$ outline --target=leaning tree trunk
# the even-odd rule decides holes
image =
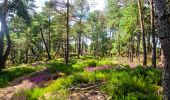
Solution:
[[[1,11],[0,15],[1,14],[0,18],[1,24],[0,40],[0,69],[1,71],[4,67],[5,69],[5,64],[9,55],[11,47],[11,41],[8,27],[6,19],[7,14],[8,10],[8,0],[4,0]],[[6,35],[7,41],[7,47],[5,51],[4,53],[4,44],[3,39],[4,41],[4,35]]]
[[[151,23],[151,27],[152,41],[152,46],[153,44],[152,49],[152,66],[156,68],[156,45],[155,36],[155,32],[154,19],[154,0],[150,0],[150,9]]]
[[[45,40],[44,35],[42,31],[42,27],[40,30],[40,31],[42,38],[43,41],[45,46],[46,51],[48,56],[48,60],[51,60],[51,56],[49,50],[48,45]]]
[[[144,22],[142,12],[141,4],[141,0],[138,0],[138,4],[139,12],[140,20],[141,28],[142,38],[143,52],[143,65],[146,66],[147,64],[147,59],[146,46],[145,34],[144,29]]]
[[[164,62],[164,66],[163,81],[163,93],[164,91],[163,99],[166,100],[170,100],[170,24],[169,20],[170,14],[168,10],[167,12],[166,4],[166,0],[155,0],[155,6],[158,18],[159,29],[160,33],[159,34],[159,38],[161,43],[162,51],[163,49],[164,60],[165,58]]]

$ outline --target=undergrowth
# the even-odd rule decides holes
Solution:
[[[41,69],[43,67],[37,66],[38,67],[33,67],[26,65],[21,65],[21,66],[10,68],[3,70],[0,72],[0,88],[6,86],[7,84],[15,79],[25,75],[36,71]]]
[[[70,93],[69,88],[71,88],[78,84],[83,84],[94,83],[97,81],[101,81],[106,82],[106,84],[101,86],[100,89],[101,91],[113,100],[161,100],[162,98],[160,93],[158,96],[158,91],[160,90],[161,86],[161,71],[150,67],[145,68],[141,66],[135,67],[137,68],[132,69],[127,65],[121,65],[122,67],[119,68],[120,65],[114,63],[113,61],[106,59],[101,59],[89,57],[90,58],[82,57],[81,59],[77,59],[71,60],[70,64],[67,66],[64,64],[62,59],[58,60],[53,60],[44,66],[48,67],[51,73],[61,72],[65,74],[65,76],[64,76],[52,81],[48,86],[44,87],[39,87],[32,89],[23,91],[20,93],[15,94],[15,96],[19,96],[23,95],[29,100],[36,100],[41,99],[48,100],[52,100],[56,99],[65,100],[68,98],[69,94]],[[10,79],[10,76],[13,76],[11,72],[10,71],[8,76],[9,77],[8,81],[13,79],[16,77],[20,76],[24,73],[25,74],[31,72],[35,70],[34,68],[30,68],[26,69],[23,68],[22,70],[18,72],[19,74],[14,77]],[[106,69],[100,70],[91,71],[85,70],[85,68],[90,67],[94,68],[97,67],[103,67],[104,65],[113,66],[110,68],[111,67],[106,67]],[[14,69],[14,73],[16,74],[15,70],[16,71],[18,71],[18,69]],[[4,75],[2,74],[0,76],[1,77]]]

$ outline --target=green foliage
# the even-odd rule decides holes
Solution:
[[[20,66],[12,68],[6,69],[1,72],[0,73],[0,87],[6,86],[9,82],[11,82],[15,79],[25,75],[33,72],[38,70],[39,69],[41,68],[39,67],[32,67],[26,66],[22,65],[24,66]]]
[[[161,98],[161,96],[156,95],[156,91],[160,90],[159,89],[159,87],[157,83],[161,82],[161,72],[153,68],[146,68],[138,67],[133,70],[129,69],[125,69],[117,71],[111,72],[112,73],[110,77],[111,80],[109,80],[107,85],[103,86],[102,89],[103,90],[107,93],[112,96],[112,99],[119,100],[139,99],[149,100],[153,99],[156,100],[160,100]],[[150,74],[152,74],[152,77],[150,77]],[[148,79],[147,77],[149,77],[149,81]]]
[[[68,87],[69,88],[73,87],[78,84],[82,84],[93,83],[97,81],[104,81],[108,83],[100,87],[101,90],[107,94],[107,95],[112,97],[112,99],[117,100],[134,100],[138,99],[143,100],[160,100],[161,96],[156,94],[156,92],[160,89],[161,77],[161,71],[153,68],[146,68],[140,67],[140,66],[134,69],[131,69],[127,67],[123,68],[124,69],[108,69],[91,72],[83,71],[84,67],[86,67],[95,62],[95,65],[105,65],[109,64],[113,66],[113,68],[114,68],[115,64],[106,59],[98,61],[94,59],[95,60],[86,60],[82,62],[78,61],[74,64],[67,66],[62,63],[62,60],[56,61],[51,61],[48,65],[51,71],[52,72],[59,71],[67,74],[66,76],[59,78],[55,80],[50,84],[46,87],[40,88],[36,88],[31,90],[23,91],[24,95],[29,99],[33,100],[37,100],[39,98],[47,98],[46,94],[47,96],[48,94],[48,98],[51,98],[66,99],[69,95]]]
[[[31,18],[29,14],[29,10],[32,10],[33,11],[35,7],[35,3],[34,5],[35,2],[32,0],[12,0],[11,2],[10,0],[9,7],[9,11],[15,13],[16,13],[17,16],[23,18],[26,24],[29,25],[31,24]]]
[[[117,0],[107,0],[107,9],[106,7],[107,11],[107,15],[108,23],[109,28],[118,28],[119,26],[119,21],[121,16],[122,16],[120,11],[121,7],[122,6],[118,5],[119,1]]]
[[[119,23],[120,29],[122,31],[128,34],[125,35],[129,35],[133,33],[137,27],[136,26],[137,22],[138,18],[137,20],[138,12],[137,6],[136,2],[131,4],[130,4],[126,7],[123,9],[122,10],[122,16]]]
[[[90,46],[90,50],[93,50],[95,54],[102,56],[104,56],[109,53],[110,49],[111,51],[110,43],[111,45],[110,38],[108,35],[107,30],[107,19],[104,13],[104,12],[99,11],[95,11],[91,13],[90,13],[88,18],[88,22],[87,22],[91,27],[92,28],[87,30],[90,30],[89,35],[92,42]]]
[[[97,62],[94,60],[89,60],[87,63],[89,67],[96,67],[97,66]]]
[[[70,65],[68,66],[63,63],[64,62],[56,61],[51,61],[50,63],[46,65],[49,69],[51,73],[62,72],[68,75],[73,74],[73,73],[81,71],[83,69],[80,69],[73,67]]]
[[[138,14],[138,10],[137,1],[135,1],[133,0],[120,2],[119,0],[108,0],[106,9],[107,13],[107,18],[108,22],[107,25],[110,29],[111,33],[113,34],[112,45],[112,49],[111,53],[115,54],[120,54],[124,53],[128,54],[127,51],[133,51],[133,49],[138,49],[138,48],[135,43],[135,42],[138,43],[140,40],[139,35],[140,37],[139,29]],[[147,8],[149,7],[144,7],[147,13],[143,14],[145,22],[146,22],[145,25],[147,28],[146,33],[150,29],[148,23],[148,21],[150,14],[151,13],[147,12],[151,10]],[[141,45],[140,44],[136,44],[139,45]],[[150,24],[150,21],[149,22]],[[139,51],[140,53],[140,50]]]

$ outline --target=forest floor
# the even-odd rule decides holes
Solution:
[[[3,88],[0,88],[0,100],[10,100],[14,97],[12,96],[19,91],[22,91],[28,89],[35,88],[36,86],[34,82],[34,81],[31,80],[31,79],[42,75],[46,75],[47,73],[47,69],[43,68],[42,70],[31,73],[27,75],[22,76],[9,83],[8,85]],[[47,75],[49,76],[45,78],[47,78],[45,82],[44,80],[44,84],[47,80],[48,82],[48,77],[50,77],[50,75]]]
[[[9,85],[3,88],[0,88],[0,100],[25,100],[27,99],[23,96],[15,97],[14,94],[20,91],[23,91],[29,89],[33,89],[37,87],[43,87],[49,84],[50,84],[51,81],[58,78],[58,77],[62,77],[62,73],[52,73],[54,74],[49,73],[49,71],[45,66],[42,70],[34,72],[16,79],[12,82],[9,83]],[[76,87],[72,89],[69,98],[68,96],[68,100],[106,100],[106,95],[101,92],[98,87],[105,83],[98,82],[97,83],[91,84],[82,84],[78,86],[80,88],[76,88]],[[33,80],[41,77],[44,79],[37,81]]]
[[[53,77],[58,77],[59,73],[53,74],[48,73],[48,76],[46,72],[47,71],[48,71],[47,69],[43,69],[43,70],[38,71],[21,77],[17,79],[12,82],[7,86],[5,88],[1,88],[0,91],[0,100],[23,100],[27,98],[20,96],[22,97],[14,97],[14,94],[18,92],[19,91],[23,91],[27,89],[32,89],[36,87],[42,87],[49,84],[51,80],[52,80],[56,79]],[[71,91],[73,91],[68,98],[68,100],[80,100],[84,99],[93,100],[105,100],[106,98],[106,97],[103,93],[102,95],[101,91],[97,88],[104,83],[100,84],[100,81],[99,83],[83,85],[79,88],[76,88]],[[31,79],[35,78],[40,76],[47,76],[45,77],[43,82],[36,82],[31,80]]]
[[[157,100],[161,100],[161,91],[160,93],[161,85],[160,87],[161,79],[161,73],[159,70],[148,67],[148,68],[139,67],[134,63],[127,63],[127,65],[119,65],[115,63],[109,59],[93,59],[85,57],[85,58],[70,61],[73,62],[68,66],[64,65],[62,60],[57,60],[51,61],[47,63],[41,63],[37,62],[32,64],[28,67],[23,67],[18,74],[20,67],[15,68],[11,70],[12,69],[6,70],[0,74],[0,78],[12,77],[12,79],[5,79],[8,81],[1,80],[0,89],[0,100],[43,100],[55,99],[70,100],[99,100],[118,99],[116,100],[123,99],[141,99],[150,100],[152,99]],[[8,74],[12,72],[16,74]],[[8,84],[1,84],[5,82]]]

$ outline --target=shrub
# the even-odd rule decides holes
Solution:
[[[92,67],[96,67],[97,66],[97,62],[95,60],[91,60],[87,62],[88,66]]]

